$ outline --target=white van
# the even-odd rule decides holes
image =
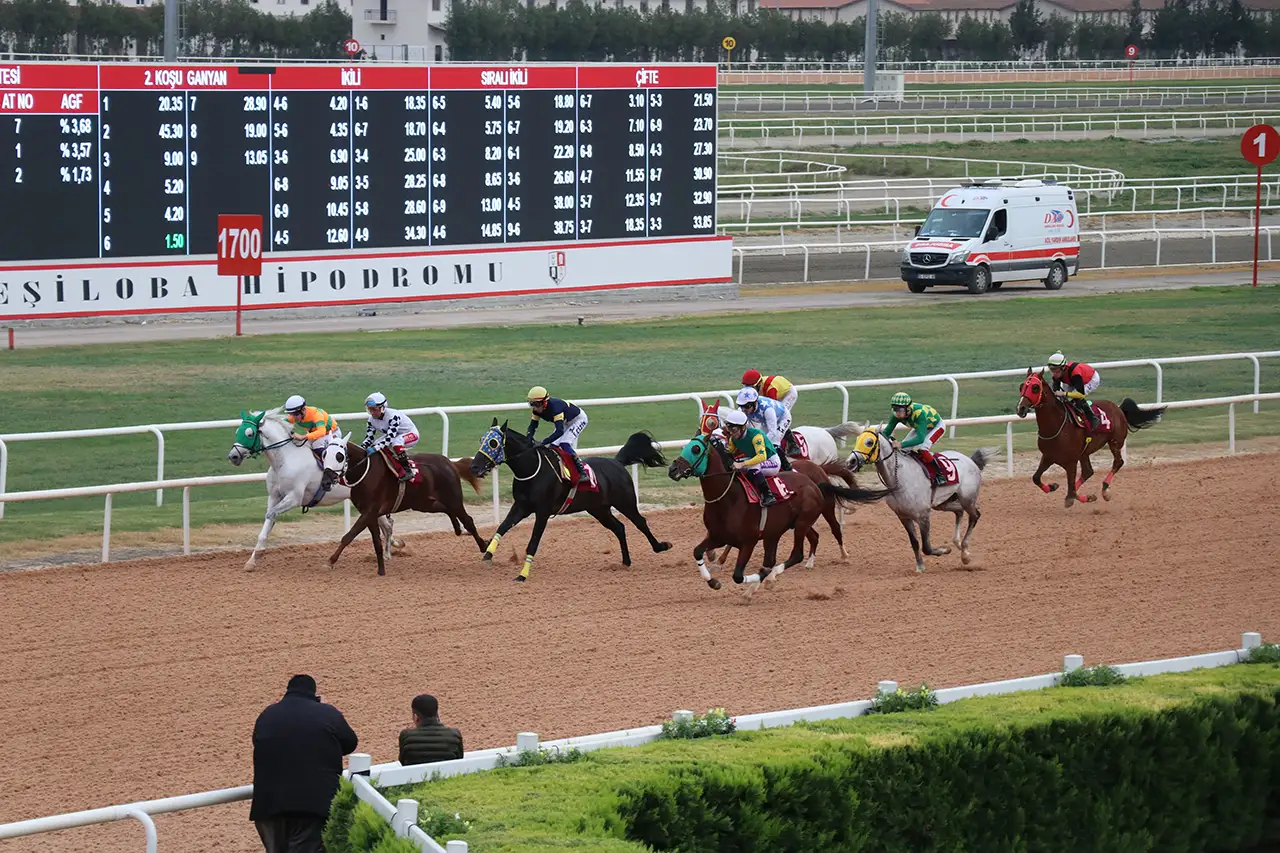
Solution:
[[[935,285],[963,285],[976,295],[1000,288],[1003,282],[1041,280],[1049,290],[1059,290],[1070,276],[1077,274],[1080,244],[1078,219],[1073,191],[1051,180],[1024,179],[1006,182],[998,180],[969,184],[950,191],[942,196],[902,255],[901,276],[911,291],[918,294]]]

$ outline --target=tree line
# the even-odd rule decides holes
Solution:
[[[456,0],[445,24],[451,59],[460,60],[525,61],[723,61],[722,38],[732,36],[738,41],[734,56],[764,61],[800,60],[861,61],[866,20],[830,23],[794,19],[772,8],[745,15],[727,14],[723,0],[712,0],[707,10],[677,11],[663,6],[646,12],[573,0],[558,6],[528,6],[524,0]],[[1233,55],[1280,55],[1280,19],[1248,12],[1240,0],[1167,0],[1146,29],[1136,0],[1123,23],[1045,15],[1032,0],[1020,0],[1009,21],[947,20],[938,14],[879,14],[880,61],[1063,59],[1120,59],[1127,44],[1138,44],[1143,58]],[[323,0],[304,16],[282,17],[264,13],[245,0],[181,0],[183,54],[216,57],[339,58],[351,30],[351,16],[333,0]],[[117,55],[162,53],[163,7],[159,2],[141,6],[84,0],[74,7],[65,0],[0,0],[0,52]]]
[[[678,11],[663,7],[646,12],[573,0],[556,7],[528,5],[520,0],[455,1],[445,27],[450,54],[456,60],[537,61],[613,60],[634,61],[724,61],[721,39],[732,35],[738,43],[733,56],[763,61],[805,60],[846,61],[863,59],[865,18],[829,24],[818,20],[795,20],[778,10],[762,8],[748,15],[730,15],[714,0],[707,10]],[[1166,0],[1144,35],[1142,13],[1134,0],[1123,23],[1043,14],[1034,0],[1020,0],[1009,21],[984,22],[968,16],[955,23],[936,13],[915,14],[879,13],[880,61],[1063,59],[1123,59],[1125,45],[1138,44],[1142,56],[1168,58],[1229,55],[1240,51],[1253,55],[1280,55],[1280,20],[1248,12],[1239,0]]]
[[[181,54],[216,57],[338,58],[345,55],[343,44],[351,36],[351,17],[333,0],[323,0],[304,16],[281,17],[263,13],[245,0],[180,0]],[[0,0],[0,52],[16,53],[116,55],[161,55],[163,51],[163,3],[153,3],[143,6],[81,0],[74,6],[64,0]]]

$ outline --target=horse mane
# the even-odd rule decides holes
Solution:
[[[519,432],[503,424],[502,430],[507,441],[515,441],[517,449],[515,454],[508,454],[513,455],[525,452],[538,446],[535,442],[530,441],[525,434]]]

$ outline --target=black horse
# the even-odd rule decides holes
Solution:
[[[611,512],[615,508],[642,532],[656,554],[671,549],[671,543],[657,541],[639,510],[635,488],[626,466],[637,463],[649,467],[662,467],[667,463],[649,433],[639,432],[631,435],[615,458],[595,457],[585,459],[595,474],[599,491],[578,491],[566,507],[571,487],[560,476],[561,462],[558,452],[553,447],[536,445],[524,435],[508,428],[505,421],[500,427],[496,419],[482,438],[479,450],[471,462],[471,473],[482,477],[505,461],[514,476],[512,507],[492,538],[482,559],[491,560],[503,536],[530,514],[536,517],[524,564],[515,581],[526,581],[549,518],[553,515],[587,512],[618,538],[624,566],[632,565],[624,526]]]

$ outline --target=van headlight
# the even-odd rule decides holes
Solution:
[[[951,253],[948,259],[948,264],[956,264],[965,262],[969,253],[970,252],[966,249]]]

